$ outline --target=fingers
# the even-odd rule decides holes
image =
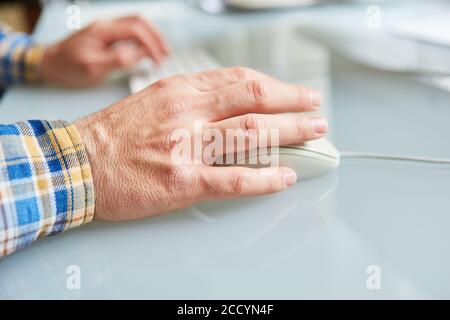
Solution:
[[[326,119],[321,116],[301,116],[297,114],[283,114],[277,115],[255,114],[248,114],[236,117],[213,123],[210,126],[211,129],[219,129],[223,137],[227,137],[227,131],[232,132],[235,136],[240,135],[244,139],[246,151],[256,143],[250,144],[249,139],[254,137],[254,142],[258,142],[259,133],[267,135],[273,130],[278,130],[279,141],[268,141],[268,144],[273,146],[284,145],[300,144],[306,141],[317,139],[325,135],[328,129],[328,124]]]
[[[293,169],[284,167],[278,167],[255,169],[240,167],[210,167],[202,171],[202,180],[204,181],[206,198],[218,199],[237,198],[261,195],[273,193],[283,190],[293,185],[297,180],[297,175]]]
[[[135,40],[155,62],[160,63],[168,55],[168,49],[162,37],[155,27],[151,25],[141,17],[134,16],[132,17],[126,17],[108,21],[99,22],[93,26],[98,26],[97,30],[101,30],[101,35],[106,44],[110,45],[118,41],[125,40]]]
[[[301,86],[288,84],[276,81],[264,80],[251,80],[243,82],[237,83],[220,89],[211,93],[212,97],[215,101],[215,106],[211,108],[200,110],[208,119],[215,121],[249,113],[279,113],[292,112],[311,111],[315,110],[320,106],[322,99],[321,94],[312,89]]]
[[[158,45],[158,46],[165,56],[169,54],[170,50],[161,32],[155,25],[151,23],[147,20],[139,16],[135,17],[131,17],[131,19],[136,19],[142,24],[149,34],[152,34],[154,39]]]
[[[104,55],[104,59],[103,64],[105,74],[106,73],[116,69],[123,69],[128,68],[134,65],[141,59],[146,55],[142,48],[134,46],[119,46],[121,47],[110,48]]]
[[[135,16],[123,17],[116,20],[122,21],[126,23],[131,23],[131,24],[135,23],[141,25],[147,30],[148,34],[151,34],[158,45],[160,49],[164,54],[164,55],[168,55],[170,53],[170,49],[165,41],[163,36],[160,30],[153,24],[146,19],[138,15]]]
[[[193,86],[200,91],[209,91],[216,90],[223,87],[242,82],[252,80],[268,80],[277,81],[277,79],[265,74],[249,68],[241,67],[233,67],[231,68],[224,68],[218,69],[187,75],[186,78],[189,82]]]

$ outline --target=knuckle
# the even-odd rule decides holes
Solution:
[[[144,22],[145,20],[145,18],[140,14],[135,14],[131,16],[132,19],[137,22]]]
[[[119,53],[116,58],[117,64],[120,67],[124,67],[128,65],[128,61],[129,61],[128,57],[124,54],[123,53]]]
[[[166,119],[172,119],[177,118],[181,116],[190,111],[185,102],[182,100],[170,97],[167,97],[164,106],[163,115]]]
[[[249,176],[241,174],[242,175],[238,175],[232,180],[232,184],[231,189],[233,193],[239,195],[243,195],[247,194],[251,187],[251,180]]]
[[[267,186],[267,192],[270,193],[276,192],[282,189],[282,187],[283,183],[281,178],[279,177],[277,177],[277,178],[269,180]]]
[[[302,86],[299,86],[297,90],[298,90],[298,102],[299,106],[305,106],[308,104],[310,95],[310,89],[306,87]]]
[[[237,66],[238,67],[233,67],[231,71],[235,78],[239,81],[247,80],[249,78],[250,70],[250,69],[245,67]]]
[[[222,179],[214,177],[210,176],[212,175],[201,174],[201,180],[200,184],[204,189],[206,193],[212,197],[220,197],[223,193],[223,186]]]
[[[198,189],[198,185],[196,185],[196,180],[194,172],[191,167],[185,166],[172,166],[169,170],[169,183],[174,189],[182,191]]]
[[[240,128],[246,132],[248,131],[255,130],[263,129],[264,125],[262,123],[261,119],[255,114],[246,114],[246,115],[242,117]]]
[[[178,138],[177,140],[173,130],[169,132],[165,132],[161,133],[162,137],[162,139],[158,141],[158,148],[163,151],[163,152],[168,154],[172,152],[180,143],[183,143],[183,141],[180,142]]]
[[[297,118],[296,121],[295,125],[297,133],[297,136],[301,138],[302,139],[304,138],[305,130],[305,120],[302,118]]]
[[[142,32],[142,27],[138,24],[133,24],[131,27],[132,32],[136,34],[141,34]]]
[[[301,117],[296,119],[296,128],[298,137],[303,140],[309,139],[313,137],[314,135],[309,118]]]
[[[151,87],[157,89],[162,89],[166,88],[170,86],[172,82],[171,78],[163,78],[165,79],[161,79],[152,84]]]
[[[131,32],[136,35],[140,35],[142,32],[142,28],[140,24],[136,21],[132,22],[134,23],[131,23],[129,27]]]
[[[267,88],[264,82],[263,82],[259,80],[253,80],[248,82],[247,86],[247,90],[249,94],[255,102],[259,104],[264,102],[267,96]]]

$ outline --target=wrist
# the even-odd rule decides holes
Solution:
[[[103,211],[104,205],[102,199],[104,181],[105,180],[104,175],[106,168],[102,161],[106,158],[106,156],[108,140],[106,132],[102,124],[95,120],[95,115],[78,120],[74,122],[74,124],[78,131],[87,154],[88,161],[91,169],[94,189],[96,195],[95,200],[95,206],[94,219],[98,219]]]
[[[50,84],[56,84],[57,82],[55,75],[54,67],[57,57],[58,45],[54,44],[45,48],[42,57],[40,65],[39,76],[39,81]]]

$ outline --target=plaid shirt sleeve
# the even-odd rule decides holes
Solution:
[[[28,34],[16,32],[11,32],[6,26],[0,26],[0,88],[4,88],[12,84],[36,81],[39,77],[39,67],[43,54],[45,50],[43,46],[34,44],[31,38]]]
[[[88,161],[86,151],[75,126],[67,122],[59,121],[46,121],[35,120],[20,122],[10,125],[0,125],[0,257],[5,256],[29,245],[39,237],[56,234],[91,221],[94,213],[94,194],[91,170]]]

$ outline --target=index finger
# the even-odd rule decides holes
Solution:
[[[146,29],[149,34],[153,35],[154,40],[157,42],[160,48],[166,55],[170,53],[170,49],[165,41],[163,36],[160,30],[153,24],[149,21],[143,17],[139,15],[134,15],[136,16],[131,16],[119,18],[116,21],[131,22],[137,23],[141,25]]]
[[[140,20],[136,18],[127,17],[108,21],[101,23],[104,29],[102,33],[103,39],[106,43],[112,43],[121,40],[134,40],[158,63],[162,62],[163,58],[167,55],[164,51],[160,44],[160,40],[151,32],[148,29]]]
[[[198,110],[202,115],[211,120],[216,121],[250,113],[263,113],[268,114],[294,112],[302,112],[315,111],[322,104],[322,95],[317,91],[307,87],[285,83],[277,81],[255,80],[239,83],[225,87],[210,93],[211,99],[215,101],[214,107]]]

